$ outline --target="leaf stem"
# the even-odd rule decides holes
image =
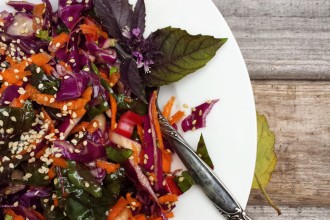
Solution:
[[[277,212],[279,216],[280,215],[282,214],[280,209],[277,206],[271,199],[268,195],[265,189],[260,183],[258,178],[256,174],[254,172],[254,176],[257,182],[260,189],[268,202]]]

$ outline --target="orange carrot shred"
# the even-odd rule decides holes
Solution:
[[[172,212],[168,212],[170,213],[165,214],[166,218],[173,218],[174,217],[174,213]]]
[[[162,140],[162,135],[159,122],[158,119],[158,114],[156,104],[157,97],[157,93],[155,92],[154,92],[151,99],[151,107],[152,121],[154,125],[156,134],[158,140],[159,146],[160,149],[164,149],[163,138]]]
[[[48,75],[51,75],[53,70],[53,67],[48,64],[45,64],[41,66],[42,70]]]
[[[70,133],[71,134],[77,133],[81,131],[85,131],[87,128],[89,124],[89,122],[84,121],[80,123],[73,128]]]
[[[96,162],[96,166],[102,169],[106,170],[106,171],[108,174],[113,173],[118,169],[119,169],[120,165],[118,164],[111,163],[106,161],[98,160]]]
[[[172,154],[166,150],[164,148],[162,151],[162,167],[164,172],[166,173],[170,173],[171,169],[172,159]]]
[[[165,118],[168,119],[171,113],[172,108],[175,100],[175,98],[173,95],[168,101],[165,106],[164,105],[163,111],[162,113]]]
[[[139,214],[135,216],[134,215],[134,220],[147,220],[146,216],[143,214]]]
[[[52,58],[49,54],[45,53],[41,53],[33,55],[29,58],[31,58],[32,62],[33,63],[38,66],[42,66],[48,63]]]
[[[53,165],[56,166],[63,168],[68,168],[68,163],[65,159],[61,158],[53,157],[55,156],[50,156],[49,158],[53,160]]]
[[[144,139],[143,128],[141,124],[137,124],[137,132],[140,138],[140,140],[143,147],[144,145]]]
[[[110,209],[109,214],[107,218],[107,220],[112,220],[116,218],[126,207],[128,205],[128,201],[122,197],[120,197],[115,205]]]
[[[55,133],[55,127],[53,121],[46,111],[45,112],[44,108],[42,108],[43,118],[45,123],[48,123],[49,127],[48,128],[50,133]]]
[[[110,75],[109,84],[112,88],[116,83],[117,83],[120,78],[120,73],[118,72],[114,73],[113,73]]]
[[[111,93],[109,96],[110,97],[111,113],[111,126],[110,130],[115,130],[116,128],[116,120],[117,108],[117,104],[116,100]]]
[[[92,120],[88,125],[86,128],[87,132],[91,134],[95,132],[98,128],[99,123],[98,122],[97,120]]]
[[[126,192],[126,199],[130,205],[134,207],[138,207],[142,206],[141,202],[137,199],[132,197],[132,194],[128,192],[127,194]]]
[[[54,178],[56,176],[55,169],[54,165],[49,169],[48,174],[48,176],[50,180]]]
[[[36,153],[35,158],[39,159],[39,158],[45,154],[47,147],[48,146],[44,147]]]
[[[184,111],[180,110],[178,111],[172,116],[171,116],[169,120],[170,124],[174,125],[172,124],[174,124],[183,118],[185,114]]]
[[[178,199],[177,195],[173,194],[169,194],[162,196],[158,198],[158,202],[161,204],[164,204],[168,202],[170,203],[178,201]]]
[[[12,209],[8,208],[4,208],[4,213],[13,217],[17,216],[17,215]]]
[[[25,220],[25,217],[21,216],[22,215],[18,215],[14,217],[13,220]]]
[[[56,198],[53,199],[54,203],[54,206],[57,207],[58,207],[59,203],[58,199]]]

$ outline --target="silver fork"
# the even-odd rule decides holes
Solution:
[[[160,126],[165,139],[170,143],[181,160],[191,175],[196,184],[200,186],[207,197],[212,201],[215,206],[227,219],[232,220],[252,220],[246,213],[237,201],[228,190],[225,186],[220,180],[209,166],[201,159],[184,139],[171,125],[168,121],[162,114],[158,105],[157,98],[156,102]],[[156,89],[159,91],[159,88]]]

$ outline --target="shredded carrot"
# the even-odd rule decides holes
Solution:
[[[30,209],[33,213],[38,219],[39,220],[45,220],[45,217],[39,212],[33,209]]]
[[[103,79],[108,83],[110,83],[110,81],[106,73],[102,71],[100,71],[100,75],[102,79]]]
[[[106,170],[106,171],[108,174],[113,173],[121,166],[118,164],[111,163],[106,161],[98,160],[96,162],[96,166],[102,169]]]
[[[88,35],[92,38],[93,41],[97,41],[98,40],[98,36],[101,36],[105,38],[108,38],[108,34],[107,33],[103,31],[94,24],[84,24],[80,25],[80,27],[81,31],[82,29],[83,34]]]
[[[53,121],[46,111],[45,112],[44,108],[42,108],[43,118],[45,123],[48,123],[49,126],[48,127],[49,132],[51,133],[55,133],[55,127]]]
[[[93,133],[98,129],[99,124],[97,120],[92,120],[89,124],[86,129],[88,133],[92,134]]]
[[[48,75],[51,75],[54,68],[48,64],[45,64],[41,66],[42,70]]]
[[[145,144],[144,139],[143,128],[141,124],[137,124],[137,132],[140,138],[140,139],[142,146],[144,146],[144,142]]]
[[[53,160],[53,165],[56,166],[63,168],[68,168],[68,163],[65,159],[61,158],[53,157],[55,156],[50,156],[49,158]]]
[[[129,205],[130,205],[137,208],[137,207],[141,207],[142,206],[141,202],[137,199],[132,197],[132,194],[128,192],[127,194],[126,192],[126,200],[128,201]]]
[[[22,108],[24,106],[24,102],[29,98],[29,94],[26,93],[21,95],[17,98],[16,98],[11,102],[10,107]]]
[[[15,61],[14,60],[12,57],[6,56],[5,60],[6,58],[6,60],[10,65],[11,66],[15,65],[17,62]]]
[[[78,124],[71,130],[70,134],[72,134],[77,133],[81,131],[85,131],[87,128],[89,124],[89,122],[84,121]]]
[[[172,124],[174,124],[184,117],[185,114],[184,111],[180,110],[178,111],[172,116],[171,116],[169,120],[170,124],[174,125]]]
[[[139,164],[140,160],[139,153],[140,155],[140,149],[139,149],[133,144],[131,145],[133,153],[132,155],[134,159],[133,159],[135,164]]]
[[[33,9],[33,17],[36,18],[42,19],[43,17],[43,13],[44,15],[45,9],[46,9],[44,4],[36,4]],[[33,29],[36,30],[41,28],[42,26],[41,22],[37,22],[36,19],[33,19]]]
[[[66,70],[72,72],[72,70],[71,66],[64,62],[65,61],[60,61],[59,64],[63,66]]]
[[[164,150],[166,149],[162,150],[162,166],[163,170],[165,173],[169,173],[171,170],[172,158],[172,154],[166,150]]]
[[[117,104],[116,100],[111,93],[109,96],[110,97],[111,113],[111,126],[110,130],[115,130],[116,128],[116,120],[117,108]]]
[[[45,147],[44,147],[36,153],[35,158],[39,159],[39,158],[45,154],[47,147],[46,145]]]
[[[174,217],[174,213],[172,212],[168,212],[170,213],[165,214],[166,218],[173,218]]]
[[[134,216],[134,220],[147,220],[146,216],[143,214],[139,214]]]
[[[56,176],[55,169],[54,165],[52,166],[51,166],[48,172],[48,176],[50,180],[54,178]]]
[[[171,113],[172,108],[175,100],[175,98],[173,95],[168,101],[165,106],[164,105],[163,111],[162,113],[165,118],[168,119]]]
[[[18,215],[14,217],[13,220],[25,220],[25,217],[21,216],[22,215]]]
[[[12,209],[8,208],[4,208],[4,213],[13,217],[17,216],[17,215]]]
[[[32,61],[32,63],[33,63],[38,66],[42,66],[48,63],[52,58],[49,54],[45,53],[40,53],[33,55],[30,57]]]
[[[128,201],[122,197],[120,197],[115,205],[110,209],[109,214],[107,218],[107,220],[112,220],[116,218],[126,207],[128,205]]]
[[[90,101],[92,92],[93,92],[92,87],[88,87],[84,92],[81,98],[75,99],[76,100],[57,101],[50,103],[50,100],[54,98],[54,96],[53,95],[43,94],[41,93],[35,88],[31,85],[27,85],[25,89],[28,94],[30,95],[30,99],[37,102],[38,104],[54,108],[60,109],[62,110],[64,106],[66,106],[68,111],[69,110],[76,110],[83,109],[88,102]],[[72,103],[69,106],[68,103]]]
[[[120,78],[120,73],[118,72],[114,73],[113,73],[110,75],[109,84],[112,88],[119,80]]]
[[[57,207],[58,207],[59,203],[58,199],[56,198],[53,199],[54,203],[54,206]]]
[[[48,49],[52,52],[56,52],[59,49],[64,47],[70,39],[70,38],[69,34],[68,34],[64,32],[63,32],[57,36],[53,38]]]
[[[158,114],[156,104],[157,97],[157,93],[155,92],[154,92],[151,99],[151,107],[152,121],[154,125],[156,134],[158,141],[159,147],[160,149],[164,149],[163,138],[162,140],[162,135],[159,122],[158,119]]]
[[[178,201],[178,199],[177,195],[173,194],[169,194],[162,196],[158,198],[158,202],[161,204],[164,204],[169,202],[170,203]]]

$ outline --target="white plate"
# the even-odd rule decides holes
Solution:
[[[172,94],[177,98],[175,109],[182,109],[183,104],[187,104],[191,107],[198,105],[209,99],[219,98],[220,100],[213,108],[207,119],[207,128],[185,133],[184,136],[191,145],[195,147],[202,132],[210,154],[215,166],[215,171],[243,207],[245,207],[249,196],[252,181],[256,155],[256,115],[252,90],[247,70],[240,51],[232,33],[222,16],[211,0],[146,0],[147,18],[146,34],[159,28],[170,26],[185,29],[192,34],[205,34],[228,38],[226,44],[219,50],[217,54],[204,68],[174,84],[161,89],[160,103],[164,104]],[[176,219],[205,219],[210,220],[223,219],[219,213],[198,187],[195,186],[181,197],[174,211]],[[5,5],[4,1],[0,1],[1,10],[8,9]],[[175,167],[183,167],[176,157]],[[38,0],[34,0],[33,2],[41,2]],[[56,0],[50,2],[58,2]]]
[[[206,34],[229,39],[217,54],[205,67],[174,84],[161,89],[160,103],[164,104],[172,94],[178,98],[176,108],[182,109],[182,104],[187,104],[191,107],[198,105],[209,99],[219,98],[220,100],[213,108],[207,119],[207,127],[193,132],[187,132],[183,135],[193,148],[197,145],[201,131],[202,132],[211,157],[214,163],[216,173],[234,195],[241,205],[245,207],[249,196],[254,170],[256,155],[256,114],[253,94],[247,70],[241,53],[233,35],[224,19],[214,4],[211,0],[146,0],[147,18],[147,33],[166,26],[179,27],[186,30],[192,34]],[[210,220],[223,219],[219,213],[198,187],[193,187],[179,199],[177,206],[174,210],[175,219],[205,219]],[[183,166],[177,162],[176,166]]]

